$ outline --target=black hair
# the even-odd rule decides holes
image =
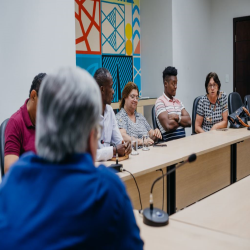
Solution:
[[[38,96],[38,94],[41,83],[43,79],[46,75],[46,73],[39,73],[39,74],[35,76],[32,82],[32,83],[29,93],[29,97],[33,89],[34,90],[35,90]]]
[[[103,67],[98,69],[97,69],[94,75],[94,78],[99,86],[100,87],[104,85],[105,85],[106,82],[110,79],[111,75],[108,69],[107,69]]]
[[[171,76],[177,76],[178,73],[176,68],[174,67],[168,66],[168,67],[164,69],[163,74],[163,84],[165,80],[169,80],[167,79]]]
[[[208,85],[211,78],[213,78],[214,82],[218,85],[218,89],[217,94],[219,95],[220,90],[221,86],[221,85],[218,75],[214,72],[210,72],[207,76],[205,82],[205,87],[207,95],[208,93]]]

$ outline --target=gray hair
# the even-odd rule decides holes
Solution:
[[[101,97],[99,88],[96,82],[88,72],[79,68],[73,69],[67,69],[60,69],[57,73],[46,76],[43,81],[40,88],[37,112],[36,129],[36,138],[35,142],[38,155],[47,160],[53,162],[59,162],[63,160],[69,155],[75,153],[81,153],[86,152],[88,140],[91,130],[99,125],[101,110]]]

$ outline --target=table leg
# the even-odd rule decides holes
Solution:
[[[235,183],[236,181],[237,165],[237,144],[232,144],[231,147],[231,184]]]
[[[170,215],[175,213],[176,211],[176,171],[175,171],[168,175],[167,176],[167,213]],[[167,167],[167,172],[168,172],[176,167],[176,165],[172,165]]]

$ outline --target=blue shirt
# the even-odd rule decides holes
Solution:
[[[77,154],[70,157],[62,163],[58,164],[49,163],[32,153],[27,153],[22,156],[10,169],[3,179],[0,188],[0,249],[60,249],[143,249],[143,243],[140,238],[138,226],[136,224],[131,204],[124,186],[119,177],[104,166],[94,167],[90,154]]]

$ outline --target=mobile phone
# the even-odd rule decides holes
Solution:
[[[153,144],[153,147],[167,147],[167,144]]]

